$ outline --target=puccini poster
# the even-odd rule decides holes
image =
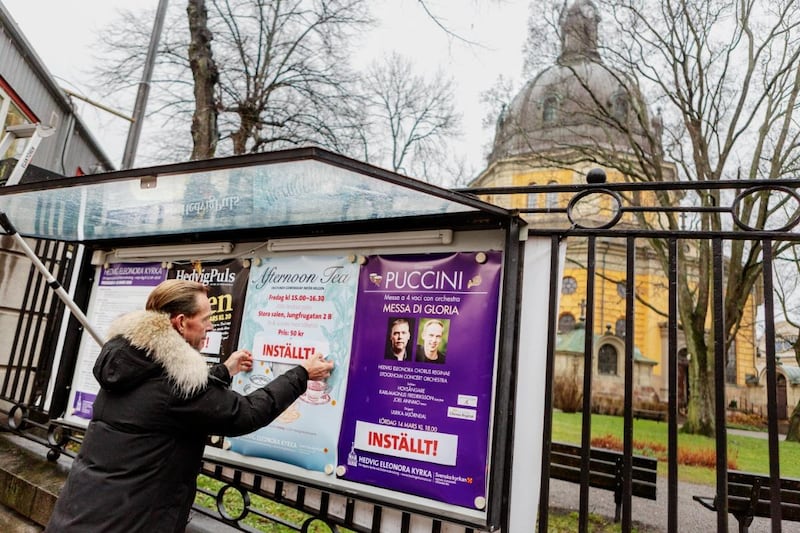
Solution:
[[[326,381],[310,381],[307,390],[299,399],[268,426],[246,436],[230,439],[232,450],[248,455],[278,460],[313,470],[321,471],[335,466],[335,454],[348,368],[359,267],[351,258],[332,256],[267,257],[256,261],[251,267],[238,345],[251,350],[255,361],[253,372],[236,375],[233,388],[245,395],[267,384],[277,376],[317,354],[321,354],[336,364],[331,375]]]
[[[339,442],[337,474],[342,478],[430,498],[473,509],[484,509],[486,502],[486,476],[502,253],[494,251],[439,254],[370,256],[361,268],[346,401]]]

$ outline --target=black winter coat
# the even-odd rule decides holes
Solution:
[[[205,442],[209,434],[232,436],[249,433],[268,424],[295,401],[305,390],[308,376],[305,369],[299,366],[280,376],[265,387],[245,396],[228,389],[231,379],[224,365],[217,365],[209,372],[205,359],[173,329],[166,314],[142,311],[121,317],[111,327],[108,341],[103,347],[94,368],[94,374],[101,386],[80,452],[74,461],[46,531],[53,532],[179,532],[185,529],[193,500]]]

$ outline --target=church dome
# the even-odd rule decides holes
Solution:
[[[578,146],[596,146],[620,152],[625,152],[630,143],[623,130],[647,122],[638,118],[647,111],[639,93],[627,77],[603,64],[597,46],[598,10],[590,0],[577,0],[562,11],[560,18],[562,41],[561,52],[556,64],[548,67],[527,83],[498,118],[494,146],[489,158],[490,162],[522,155]]]

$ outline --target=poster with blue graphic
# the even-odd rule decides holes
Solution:
[[[496,352],[502,255],[499,251],[370,256],[361,269],[346,402],[338,450],[337,476],[344,479],[408,493],[472,509],[485,509],[494,361]]]
[[[237,374],[233,383],[234,390],[247,394],[267,384],[277,376],[312,356],[322,354],[336,365],[331,375],[326,381],[309,381],[306,392],[274,421],[268,426],[245,436],[230,439],[232,450],[246,455],[277,460],[312,470],[324,471],[326,466],[335,467],[335,454],[341,419],[353,328],[358,272],[358,265],[349,258],[333,256],[264,257],[252,263],[247,289],[238,346],[253,351],[254,367],[251,372]]]

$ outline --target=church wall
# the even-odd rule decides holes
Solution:
[[[762,377],[762,381],[757,385],[742,387],[728,387],[726,391],[726,396],[730,405],[732,401],[736,400],[736,408],[744,412],[757,414],[763,416],[766,420],[767,414],[767,401],[765,381],[765,377]],[[787,386],[787,394],[786,409],[787,415],[791,415],[792,411],[800,400],[800,385],[794,385],[790,383]]]
[[[595,347],[595,353],[592,360],[592,392],[595,403],[605,407],[621,410],[623,405],[624,376],[623,353],[620,340],[612,341],[619,350],[619,372],[615,375],[598,373],[597,351],[601,345],[608,341],[602,339]],[[554,365],[554,372],[556,383],[570,382],[580,391],[583,387],[583,378],[584,360],[583,355],[569,352],[557,352]],[[634,367],[634,402],[637,406],[644,402],[651,402],[655,401],[652,395],[654,390],[651,380],[651,365],[636,363]]]
[[[661,326],[666,320],[668,290],[661,264],[645,239],[637,239],[636,244],[636,289],[638,296],[646,303],[634,302],[634,344],[645,357],[657,363],[648,367],[646,372],[636,372],[658,396],[661,401],[666,401],[668,392],[667,346]],[[597,240],[595,263],[597,276],[595,284],[594,334],[601,335],[616,332],[617,320],[624,320],[626,308],[624,293],[619,292],[618,283],[625,283],[626,273],[625,239],[604,239]],[[545,185],[552,182],[563,184],[583,183],[589,167],[574,170],[535,168],[521,160],[495,163],[481,179],[481,186],[508,186]],[[568,240],[567,257],[564,275],[574,277],[579,285],[574,294],[562,294],[559,314],[570,313],[577,320],[586,313],[581,307],[586,287],[586,239],[572,239]],[[736,382],[739,387],[744,387],[747,375],[755,372],[756,346],[752,324],[756,305],[751,298],[745,311],[744,325],[738,334],[736,346],[737,353]],[[540,194],[531,200],[525,195],[516,195],[510,200],[504,197],[505,207],[517,208],[534,207],[543,209],[555,201],[546,194]],[[619,388],[621,376],[600,378],[594,393],[614,391]],[[562,209],[573,195],[566,193],[555,193],[557,205]],[[636,200],[643,204],[656,202],[651,193],[644,193]],[[616,171],[608,171],[608,182],[623,181],[624,177]],[[610,205],[607,198],[601,198],[598,207],[608,209]],[[637,227],[639,222],[631,218],[620,221]],[[535,215],[535,219],[542,220],[542,215]],[[563,372],[573,372],[564,367]],[[681,268],[691,268],[690,264]]]
[[[755,328],[745,326],[737,333],[736,340],[737,374],[736,381],[738,385],[744,385],[748,375],[753,375],[757,374],[756,364],[757,358],[757,341]],[[755,323],[757,310],[757,305],[751,294],[746,303],[742,323],[746,325],[751,325]]]

